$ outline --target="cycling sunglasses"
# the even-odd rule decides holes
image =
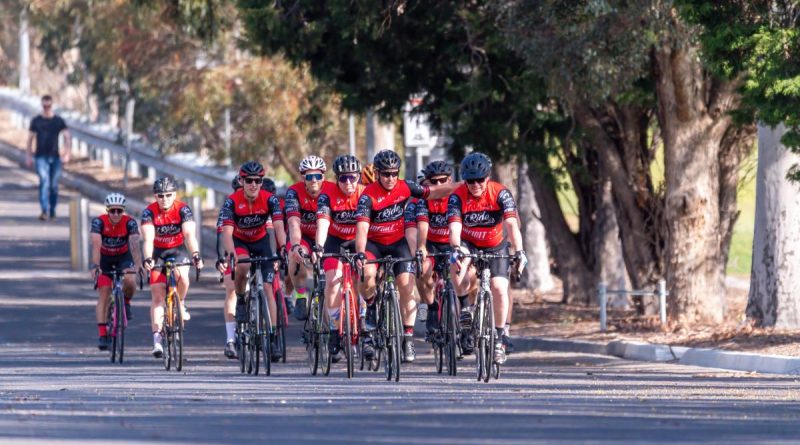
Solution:
[[[263,182],[263,178],[257,177],[246,177],[245,176],[244,181],[246,184],[260,184]]]
[[[173,195],[173,193],[160,193],[156,195],[158,199],[171,198]]]
[[[108,208],[107,211],[110,214],[120,214],[124,213],[124,209],[120,208]]]
[[[469,179],[465,181],[466,183],[470,185],[481,184],[485,182],[487,178],[479,178],[475,179]]]
[[[322,181],[322,180],[324,176],[320,173],[315,173],[317,174],[306,174],[305,176],[305,180],[308,181]]]
[[[388,178],[392,178],[400,176],[398,171],[381,171],[380,174],[381,177]]]
[[[338,176],[338,181],[341,183],[354,183],[358,181],[359,177],[358,175],[344,174]]]
[[[429,179],[430,184],[433,185],[437,185],[446,183],[448,179],[448,177],[441,177],[439,178],[433,178]]]

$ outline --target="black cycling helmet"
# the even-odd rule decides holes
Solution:
[[[333,163],[333,170],[335,174],[339,174],[352,173],[360,172],[361,168],[360,162],[355,156],[349,155],[341,155],[336,158]]]
[[[395,169],[399,169],[401,165],[401,159],[399,155],[395,152],[391,150],[380,150],[374,157],[373,162],[375,167],[378,171]]]
[[[462,161],[460,170],[461,178],[465,180],[486,178],[490,175],[492,163],[489,157],[482,153],[474,152],[466,156]]]
[[[266,177],[263,180],[262,185],[262,189],[269,192],[269,193],[274,194],[276,193],[276,186],[274,180],[270,178]]]
[[[250,161],[245,163],[240,167],[239,174],[240,177],[255,176],[263,177],[265,173],[262,164],[255,161]]]
[[[234,176],[231,183],[232,189],[235,191],[241,188],[242,188],[241,181],[240,183],[240,178],[237,174],[237,176]]]
[[[426,179],[425,175],[424,170],[420,170],[420,171],[417,176],[417,183],[422,184]]]
[[[158,179],[154,182],[153,189],[153,193],[162,193],[175,192],[177,189],[177,183],[172,179],[168,177],[163,177]]]
[[[441,160],[436,160],[428,163],[423,171],[423,173],[426,179],[430,179],[436,176],[451,176],[453,172],[453,169],[451,165],[445,161]]]

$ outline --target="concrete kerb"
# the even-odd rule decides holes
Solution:
[[[621,341],[617,340],[607,343],[539,337],[517,337],[513,339],[518,351],[540,350],[547,351],[572,352],[613,356],[629,360],[659,362],[669,362],[679,364],[738,371],[796,375],[800,374],[800,358],[782,356],[720,350],[707,348],[697,348]]]
[[[76,191],[90,200],[102,203],[107,195],[114,190],[104,188],[95,183],[84,179],[65,170],[62,169],[61,184]],[[202,236],[203,250],[206,257],[215,256],[216,246],[216,230],[206,227],[202,227]],[[0,142],[0,156],[5,157],[23,167],[25,167],[25,155],[23,151]],[[135,216],[140,216],[147,204],[143,201],[127,198],[127,209],[129,213]],[[214,255],[208,254],[214,251]]]

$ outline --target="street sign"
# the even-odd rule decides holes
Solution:
[[[413,109],[423,102],[421,97],[412,97],[407,102],[405,107],[403,124],[404,130],[404,145],[407,147],[429,147],[432,143],[432,136],[430,127],[428,123],[427,116],[423,114],[412,114]]]

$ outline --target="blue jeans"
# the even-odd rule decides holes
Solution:
[[[61,174],[62,166],[61,161],[59,157],[35,157],[35,167],[40,180],[39,196],[42,213],[54,218],[58,195],[58,182]]]

